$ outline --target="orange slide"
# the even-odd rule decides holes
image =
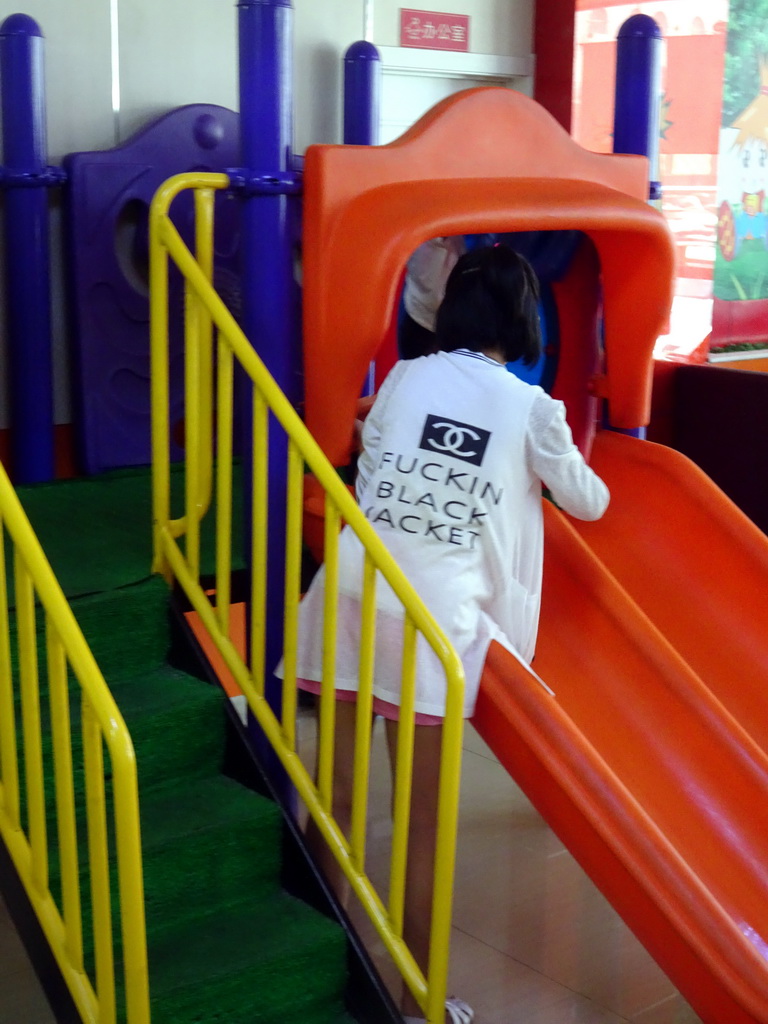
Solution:
[[[573,523],[547,504],[544,595],[535,670],[556,692],[552,699],[513,657],[494,644],[490,654],[473,723],[578,860],[707,1024],[768,1023],[768,642],[763,605],[768,588],[768,540],[691,462],[672,450],[617,434],[602,433],[596,439],[591,462],[611,488],[612,504],[600,523]]]

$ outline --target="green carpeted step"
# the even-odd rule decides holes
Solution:
[[[141,802],[141,830],[147,934],[159,936],[169,930],[195,930],[199,918],[209,913],[212,907],[223,913],[240,905],[245,896],[265,904],[279,893],[281,815],[275,803],[220,775],[198,781],[185,792],[169,784]],[[82,939],[87,973],[93,977],[94,955],[86,837],[82,829],[79,854],[81,898],[86,925]],[[122,946],[116,860],[113,849],[110,877],[114,948],[118,960]],[[59,894],[60,861],[52,855],[49,876],[52,893]]]
[[[172,904],[183,876],[193,868],[212,868],[217,850],[236,881],[246,871],[241,863],[237,874],[235,848],[226,846],[231,841],[242,846],[242,857],[254,856],[254,864],[249,866],[255,878],[260,877],[259,857],[272,872],[279,854],[276,807],[220,775],[225,737],[224,694],[217,688],[169,668],[159,668],[137,679],[124,680],[115,687],[115,699],[127,723],[136,753],[143,843],[147,856],[147,906]],[[79,723],[79,702],[73,700],[71,710],[73,725],[73,775],[76,819],[79,839],[84,908],[89,918],[90,894],[86,884],[88,859],[86,842],[85,781]],[[56,837],[56,816],[50,733],[44,737],[45,792],[49,835],[49,866],[51,890],[60,905],[60,865]],[[110,762],[105,753],[105,785],[109,823],[113,820]],[[84,938],[87,962],[91,963],[92,939],[87,928]],[[26,821],[26,795],[23,787],[20,793],[22,820]],[[220,877],[219,895],[223,898],[229,892]],[[111,847],[114,855],[113,831],[110,823]],[[260,825],[265,825],[264,839],[260,838]],[[175,802],[169,793],[175,787]],[[118,891],[113,877],[113,895]]]
[[[149,576],[152,557],[152,511],[150,470],[145,467],[106,473],[91,477],[19,487],[18,493],[25,510],[66,595],[71,598],[85,594],[104,592],[138,582]],[[233,569],[243,565],[242,496],[241,471],[236,462],[233,468]],[[213,540],[214,518],[212,510],[203,520],[201,534],[201,563],[204,574],[213,571]],[[183,515],[184,467],[175,464],[171,471],[172,516]]]
[[[161,784],[169,777],[188,770],[191,776],[209,774],[220,767],[224,741],[223,693],[219,689],[167,666],[165,660],[169,645],[168,590],[162,579],[155,578],[142,584],[108,594],[84,598],[72,603],[76,617],[130,731],[136,751],[140,779],[146,784]],[[73,730],[73,754],[77,781],[81,781],[82,747],[80,739],[80,686],[73,677],[70,681],[70,712]],[[41,711],[44,739],[44,764],[51,765],[50,711],[46,681],[41,670]],[[38,638],[38,657],[43,670],[44,638]],[[16,669],[15,625],[12,621],[12,654]],[[23,738],[19,727],[18,733],[23,750]]]
[[[279,883],[282,819],[278,807],[271,801],[222,776],[218,776],[187,786],[168,784],[141,802],[141,818],[146,908],[149,929],[159,934],[169,921],[199,916],[201,907],[215,906],[223,909],[237,905],[246,893],[252,896],[259,892],[264,900],[278,890]]]
[[[155,576],[141,583],[104,594],[91,595],[71,601],[72,610],[101,671],[111,687],[122,679],[165,663],[170,643],[168,615],[169,590],[162,578]],[[38,609],[36,614],[37,634],[37,653],[42,695],[47,694],[46,645],[43,613]],[[9,632],[12,671],[17,677],[19,662],[17,624],[14,612],[9,615]]]
[[[162,786],[174,779],[185,785],[193,785],[195,779],[207,776],[220,769],[223,757],[225,739],[224,694],[219,688],[165,666],[132,679],[125,679],[113,688],[113,694],[130,732],[136,754],[140,791],[143,797],[151,787]]]
[[[160,667],[132,679],[124,679],[114,687],[113,696],[130,732],[136,757],[140,795],[145,798],[154,787],[162,787],[171,782],[193,786],[198,779],[217,774],[222,764],[225,738],[224,695],[220,689],[169,667]],[[76,807],[84,807],[85,779],[81,730],[79,692],[72,688],[70,703],[73,771]],[[49,728],[44,728],[42,747],[45,778],[46,804],[52,815],[54,810],[52,736]],[[108,753],[104,748],[105,779],[111,779],[112,771]],[[50,720],[50,712],[44,711],[43,722]],[[20,751],[23,755],[23,736],[19,734]],[[22,805],[26,797],[22,790]]]
[[[217,910],[199,918],[195,931],[167,929],[161,936],[149,936],[150,986],[153,1024],[313,1024],[317,1021],[339,1020],[343,1014],[342,995],[346,979],[345,960],[345,937],[339,926],[282,892],[265,904],[245,899],[237,909],[224,912]]]
[[[162,931],[165,917],[199,916],[199,895],[218,906],[236,905],[244,892],[262,892],[265,898],[277,889],[280,867],[281,815],[275,803],[218,774],[183,789],[176,783],[155,790],[141,802],[140,812],[145,896],[148,921],[151,927]],[[85,891],[87,876],[87,848],[84,835],[80,850],[81,886]],[[53,891],[59,891],[59,860],[53,856],[50,863],[50,881]],[[118,891],[113,877],[113,893]],[[190,880],[195,881],[190,894]]]
[[[145,672],[147,668],[164,664],[167,656],[170,642],[170,631],[168,619],[169,589],[162,577],[155,576],[140,583],[122,589],[78,599],[71,602],[73,612],[102,673],[112,689],[120,680]]]
[[[18,488],[19,498],[67,597],[109,590],[148,577],[150,569],[152,536],[151,484],[149,470],[142,469],[109,473],[95,477],[25,486]]]

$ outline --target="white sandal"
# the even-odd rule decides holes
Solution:
[[[446,1001],[446,1008],[448,1015],[451,1019],[451,1024],[472,1024],[474,1017],[474,1010],[465,1002],[455,997],[449,997]]]
[[[471,1024],[474,1018],[474,1011],[467,1003],[455,997],[449,997],[446,1001],[446,1006],[447,1016],[451,1024]],[[425,1024],[425,1018],[421,1017],[408,1016],[404,1016],[403,1019],[404,1024]]]

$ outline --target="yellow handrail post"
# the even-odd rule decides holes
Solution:
[[[156,206],[151,207],[150,216],[150,359],[152,478],[153,524],[153,571],[168,575],[168,569],[163,559],[161,533],[166,523],[170,521],[170,439],[169,406],[170,397],[168,345],[168,259],[166,250],[160,243],[161,219]]]
[[[0,804],[6,816],[11,829],[18,830],[20,823],[18,754],[16,741],[15,720],[7,592],[7,571],[5,556],[3,514],[0,506]],[[1,483],[7,482],[3,471]]]
[[[108,737],[112,756],[119,752],[121,758],[129,768],[115,777],[113,784],[115,807],[116,844],[121,853],[118,863],[118,882],[120,901],[127,1017],[130,1024],[150,1024],[150,994],[147,980],[148,974],[144,900],[134,898],[134,894],[143,891],[142,857],[138,791],[135,754],[130,743],[119,730]]]
[[[186,459],[185,493],[186,555],[193,574],[198,579],[200,574],[200,524],[204,511],[201,501],[201,399],[202,358],[197,296],[189,285],[185,285],[185,395],[185,429]]]
[[[230,625],[231,562],[232,542],[232,489],[233,373],[234,367],[232,353],[220,339],[218,345],[217,422],[216,503],[216,604],[220,627],[223,633],[229,637]]]
[[[375,602],[376,568],[367,552],[364,563],[361,611],[361,631],[359,679],[360,683],[356,715],[354,783],[350,832],[350,842],[353,861],[358,870],[363,871],[365,862],[366,835],[373,709],[373,678],[375,654],[375,624],[376,606]]]
[[[297,708],[296,659],[298,636],[298,607],[301,583],[301,547],[303,483],[303,461],[297,447],[289,440],[288,449],[288,465],[286,495],[286,545],[284,607],[284,680],[282,699],[282,721],[286,742],[290,750],[296,750],[296,712]]]
[[[199,452],[200,458],[198,503],[203,510],[208,508],[211,498],[213,456],[213,362],[212,322],[204,302],[196,300],[196,313],[200,367]],[[194,191],[195,217],[195,250],[197,260],[208,281],[213,282],[214,244],[214,189],[204,188]]]
[[[68,949],[75,970],[83,970],[83,945],[79,872],[76,824],[70,709],[65,652],[50,616],[46,616],[46,635],[54,765],[61,874],[63,913]]]
[[[390,914],[395,932],[402,937],[406,878],[412,781],[415,720],[414,713],[416,658],[416,635],[413,621],[406,616],[404,633],[401,706],[398,730],[393,819],[392,861],[390,879]]]
[[[446,997],[447,975],[444,965],[448,964],[453,901],[453,883],[455,868],[461,767],[460,756],[462,739],[463,713],[462,693],[450,687],[447,692],[446,713],[443,729],[439,790],[436,847],[437,851],[432,904],[432,926],[427,983],[427,1002],[425,1008],[428,1021],[442,1024]]]
[[[335,756],[335,700],[338,580],[338,535],[340,520],[338,509],[326,495],[324,551],[325,555],[325,587],[323,621],[324,625],[323,660],[323,683],[320,696],[317,786],[321,803],[327,813],[332,815],[333,799],[333,772]]]
[[[113,940],[109,872],[108,835],[102,737],[96,717],[87,695],[83,693],[81,711],[88,833],[88,846],[96,969],[96,990],[104,1022],[111,1024],[116,1018]]]
[[[268,470],[268,407],[261,394],[254,388],[253,395],[252,428],[253,450],[251,458],[252,472],[251,482],[252,498],[250,514],[251,524],[251,638],[250,661],[251,671],[257,691],[263,698],[265,685],[266,618],[267,576],[268,510],[267,492]]]
[[[48,884],[47,828],[46,824],[40,705],[39,692],[34,591],[31,579],[18,549],[16,549],[15,581],[16,609],[18,632],[23,734],[30,845],[32,860],[32,881],[40,893],[45,893]]]

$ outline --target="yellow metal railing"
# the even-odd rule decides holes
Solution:
[[[179,582],[246,698],[251,709],[409,987],[432,1024],[443,1024],[451,921],[463,711],[463,672],[460,660],[210,284],[214,191],[228,186],[225,174],[190,174],[172,178],[157,192],[150,213],[150,279],[153,433],[154,569]],[[429,966],[425,977],[402,937],[413,750],[416,641],[421,634],[445,668],[447,698],[438,795],[438,831]],[[391,586],[405,610],[402,705],[397,754],[392,850],[387,899],[380,895],[365,869],[376,584],[379,575]],[[300,579],[303,485],[306,468],[318,479],[325,493],[325,556],[326,578],[324,679],[321,692],[317,783],[310,777],[296,750],[296,646]],[[357,535],[366,550],[361,619],[362,637],[351,835],[345,836],[332,816],[334,737],[334,655],[338,569],[338,534],[342,519]],[[233,374],[236,363],[253,383],[251,474],[251,573],[249,665],[229,636],[232,521]],[[283,699],[279,719],[264,697],[266,576],[269,536],[266,514],[268,491],[268,430],[283,430],[287,436],[287,464]],[[171,519],[168,327],[169,257],[185,281],[185,499],[183,515]],[[171,201],[185,189],[194,189],[196,214],[196,255],[189,251],[168,216]],[[215,518],[215,596],[209,597],[200,583],[200,526],[210,504]]]
[[[112,918],[111,845],[117,850],[117,888],[124,968],[125,1002],[128,1024],[148,1024],[150,1018],[138,796],[135,756],[129,733],[7,476],[0,465],[0,833],[84,1024],[115,1024],[117,1009],[114,926]],[[76,780],[84,779],[84,809],[76,800]],[[103,748],[107,748],[111,778],[108,798]],[[86,963],[84,944],[93,940],[93,965]],[[56,861],[58,883],[52,893],[50,867]],[[80,889],[83,878],[88,878],[89,894]],[[12,566],[6,566],[6,550],[12,551]],[[41,651],[38,634],[46,637]],[[11,584],[15,602],[8,600]]]

